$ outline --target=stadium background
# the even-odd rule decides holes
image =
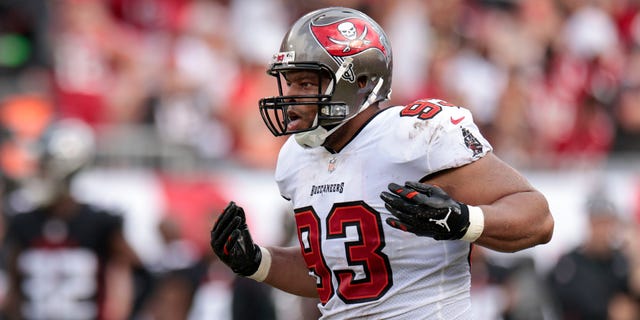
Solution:
[[[393,103],[406,103],[421,97],[439,97],[472,110],[478,123],[495,148],[496,153],[522,172],[547,196],[557,225],[551,243],[513,254],[487,253],[503,263],[522,257],[533,258],[536,272],[543,276],[562,254],[578,244],[586,235],[585,202],[599,189],[615,203],[626,227],[638,226],[640,219],[640,2],[632,0],[506,0],[404,1],[184,0],[8,0],[0,2],[0,100],[2,128],[17,134],[3,136],[0,159],[3,175],[20,174],[31,160],[19,149],[25,140],[36,139],[47,124],[59,118],[81,118],[93,127],[97,144],[96,158],[74,183],[74,192],[83,200],[119,209],[125,216],[125,235],[149,266],[162,259],[163,247],[157,225],[168,216],[179,224],[183,235],[199,255],[208,250],[208,232],[214,214],[232,199],[245,207],[255,239],[264,245],[277,244],[286,240],[287,203],[279,197],[273,178],[274,163],[282,138],[273,138],[261,121],[257,107],[258,98],[274,94],[275,87],[263,71],[290,23],[306,11],[330,4],[360,8],[382,23],[391,40],[395,58]],[[6,204],[12,200],[9,194],[2,194]]]

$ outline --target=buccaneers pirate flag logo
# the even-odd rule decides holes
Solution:
[[[367,22],[363,20],[355,18],[351,18],[326,25],[311,25],[312,34],[339,65],[343,63],[345,57],[357,54],[369,49],[378,50],[382,52],[385,56],[388,54],[387,49],[381,41],[386,41],[385,39],[381,39],[381,35]],[[343,79],[352,83],[356,81],[351,64],[348,69],[342,76]]]
[[[380,36],[370,24],[360,19],[352,18],[327,25],[312,25],[311,30],[314,36],[318,41],[332,56],[341,57],[350,56],[371,48],[380,50],[383,54],[387,54],[385,46],[381,42]]]

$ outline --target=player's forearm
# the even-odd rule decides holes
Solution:
[[[310,276],[308,269],[300,251],[300,247],[289,247],[285,248],[279,247],[269,247],[272,259],[272,263],[267,277],[264,282],[286,292],[301,296],[310,297],[317,297],[317,291],[315,279]]]
[[[133,298],[133,276],[131,272],[131,267],[128,263],[115,259],[115,261],[110,262],[106,269],[107,274],[106,289],[106,295],[104,313],[104,318],[112,320],[126,319],[130,317],[130,313],[132,308]]]
[[[14,320],[18,320],[21,318],[19,312],[21,303],[20,300],[18,290],[16,286],[10,286],[7,295],[4,300],[0,306],[0,319]]]
[[[546,200],[538,191],[526,191],[512,194],[498,200],[490,205],[480,206],[484,214],[485,225],[482,234],[475,243],[497,251],[513,252],[549,242],[553,232],[554,222]]]
[[[19,251],[11,246],[6,247],[6,252],[8,259],[8,284],[7,293],[4,299],[0,299],[0,319],[17,320],[21,318],[20,313],[22,302],[20,288],[20,280],[18,276],[19,273],[17,263]]]
[[[640,298],[640,244],[637,240],[640,236],[640,226],[633,224],[629,224],[625,229],[623,233],[624,235],[624,244],[625,254],[627,255],[629,263],[629,287],[631,292],[636,298]]]

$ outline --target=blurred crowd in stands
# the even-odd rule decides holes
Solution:
[[[636,0],[518,0],[390,1],[362,0],[341,1],[233,0],[56,0],[3,1],[0,5],[0,96],[8,105],[41,103],[58,117],[78,117],[90,123],[99,131],[117,130],[112,127],[148,124],[161,142],[182,147],[196,157],[207,159],[231,159],[249,167],[271,168],[281,140],[268,135],[257,113],[257,98],[275,93],[273,84],[263,71],[291,21],[313,8],[335,4],[360,8],[382,23],[391,39],[395,57],[394,89],[391,104],[405,104],[417,98],[440,97],[473,110],[477,121],[502,157],[520,167],[549,168],[598,163],[613,154],[626,154],[640,151],[640,6]]]
[[[52,123],[65,119],[79,119],[89,125],[95,137],[96,151],[92,166],[140,165],[155,170],[178,169],[181,174],[215,171],[230,166],[259,171],[273,170],[279,148],[286,138],[274,138],[263,124],[256,105],[259,98],[277,94],[275,83],[264,72],[290,23],[306,12],[320,7],[337,5],[358,8],[380,22],[390,38],[394,56],[393,94],[389,105],[405,104],[419,98],[437,97],[472,110],[477,124],[501,157],[519,169],[551,171],[580,168],[599,168],[612,159],[631,162],[640,160],[640,0],[347,0],[343,1],[253,0],[4,0],[0,2],[0,168],[4,217],[16,215],[7,196],[14,182],[30,175],[38,164],[35,147]],[[611,270],[616,286],[565,288],[570,285],[588,285],[589,281],[574,281],[577,257],[560,259],[556,268],[545,275],[550,281],[539,282],[529,260],[513,266],[493,265],[480,249],[474,253],[474,292],[485,307],[477,311],[488,319],[599,319],[640,319],[640,251],[636,235],[615,241],[621,255],[599,254],[591,271],[600,276]],[[236,277],[217,265],[209,251],[191,247],[175,222],[168,218],[157,225],[166,247],[166,259],[151,266],[135,266],[132,317],[140,319],[204,319],[214,314],[259,319],[249,311],[258,312],[265,319],[299,317],[309,319],[316,317],[313,300],[299,300]],[[583,309],[581,302],[562,300],[562,292],[577,299],[574,290],[603,293],[599,301],[586,303],[596,309],[591,317],[568,313]],[[203,186],[179,188],[173,184],[175,197],[188,197]],[[207,212],[201,237],[206,239],[213,212]],[[585,207],[585,215],[603,217],[590,211],[593,207]],[[202,211],[211,211],[215,204],[207,202]],[[217,209],[228,200],[219,198]],[[527,292],[544,293],[527,297]],[[301,307],[291,312],[293,303]]]

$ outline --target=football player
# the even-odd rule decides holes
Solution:
[[[29,209],[25,212],[16,212],[9,216],[5,247],[8,258],[8,270],[9,290],[1,310],[5,319],[127,319],[132,311],[134,295],[132,277],[133,268],[140,265],[138,258],[125,239],[122,231],[123,223],[121,215],[76,201],[68,188],[73,176],[89,163],[94,153],[93,131],[80,120],[66,119],[52,123],[41,138],[33,144],[34,160],[37,164],[32,173],[17,179],[15,194],[23,194],[23,206]]]
[[[546,199],[524,177],[494,154],[491,146],[479,131],[469,110],[438,99],[421,99],[402,106],[381,107],[380,102],[388,100],[391,93],[392,55],[389,40],[379,25],[367,15],[353,9],[334,7],[311,12],[296,21],[286,35],[268,70],[277,81],[280,96],[260,99],[259,106],[263,120],[274,135],[292,135],[280,151],[275,176],[281,195],[294,205],[299,247],[260,247],[252,241],[243,209],[232,201],[211,229],[211,245],[214,252],[237,274],[264,282],[291,293],[318,298],[322,319],[471,319],[469,255],[473,244],[504,252],[517,251],[550,241],[554,224]]]

